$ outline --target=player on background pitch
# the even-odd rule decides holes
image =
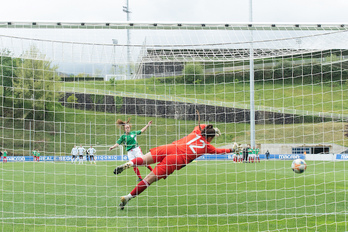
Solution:
[[[39,162],[40,158],[40,153],[38,149],[36,152],[36,161]]]
[[[217,154],[230,153],[238,150],[238,144],[234,144],[232,149],[219,149],[210,144],[214,137],[220,135],[219,129],[215,128],[211,125],[200,125],[200,122],[189,135],[177,141],[175,141],[171,144],[161,146],[151,149],[145,156],[136,158],[118,167],[114,170],[114,174],[119,174],[124,170],[131,167],[135,167],[141,165],[147,165],[160,162],[155,168],[126,196],[122,196],[120,205],[121,209],[133,198],[134,198],[140,194],[154,182],[163,178],[165,179],[176,170],[179,170],[197,158],[204,154],[210,153],[211,154]]]
[[[152,124],[152,121],[149,121],[147,125],[139,131],[131,131],[131,124],[129,124],[130,118],[125,122],[119,119],[118,119],[116,123],[120,126],[123,127],[124,133],[117,141],[115,145],[109,148],[109,151],[117,147],[123,143],[125,144],[126,149],[128,156],[128,160],[131,160],[143,156],[143,154],[137,142],[137,135],[139,135],[145,132],[148,127]],[[136,174],[139,177],[138,181],[142,181],[142,178],[139,170],[138,167],[134,166],[133,169]],[[146,165],[147,168],[151,171],[152,171],[152,167],[148,165]]]
[[[79,160],[79,164],[83,164],[83,160],[84,158],[83,157],[86,151],[85,148],[82,147],[82,144],[80,144],[80,147],[76,150],[78,150]]]
[[[3,152],[3,163],[7,163],[7,151],[6,148]]]
[[[76,146],[75,144],[71,151],[71,154],[72,158],[71,159],[71,163],[72,163],[76,162],[76,158],[77,158],[78,151],[76,147]]]
[[[37,153],[35,148],[32,152],[33,158],[34,163],[37,159],[36,153]]]
[[[96,150],[92,147],[92,144],[89,149],[88,148],[87,152],[89,156],[89,160],[92,165],[93,160],[95,165],[96,163],[94,155],[96,154]]]

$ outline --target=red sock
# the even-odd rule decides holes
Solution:
[[[129,193],[133,196],[136,196],[142,193],[149,185],[145,180],[142,180],[142,181],[137,184],[137,186]]]
[[[147,167],[151,172],[153,170],[151,166],[149,165],[145,167]]]
[[[139,169],[137,167],[133,167],[133,169],[137,176],[141,179],[142,179]]]
[[[136,158],[132,160],[131,161],[135,164],[133,165],[139,166],[143,164],[143,159],[140,157],[138,157]]]

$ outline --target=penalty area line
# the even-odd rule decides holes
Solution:
[[[336,213],[258,213],[224,214],[219,214],[197,215],[173,215],[161,216],[157,215],[141,216],[78,216],[74,215],[58,216],[38,216],[16,217],[5,217],[1,218],[2,221],[9,220],[38,220],[43,219],[47,220],[54,219],[112,219],[116,219],[149,218],[193,218],[197,217],[200,218],[209,217],[207,218],[214,217],[239,217],[262,216],[296,216],[301,217],[306,216],[315,217],[319,216],[342,215],[348,215],[348,212],[338,212]]]

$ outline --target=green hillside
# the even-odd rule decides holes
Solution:
[[[118,118],[125,119],[132,116],[133,130],[140,130],[149,120],[153,120],[153,125],[138,140],[144,152],[152,147],[165,144],[170,143],[186,135],[192,131],[197,122],[193,121],[178,120],[165,118],[145,117],[133,115],[119,115],[89,111],[76,110],[69,108],[56,109],[53,120],[32,122],[31,127],[32,131],[31,138],[34,142],[31,145],[31,150],[34,147],[42,151],[47,155],[69,154],[71,149],[74,144],[93,145],[113,145],[122,133],[120,129],[116,127],[115,122]],[[304,124],[278,125],[269,124],[263,125],[256,125],[256,143],[332,143],[348,146],[348,139],[343,136],[344,123],[340,122],[329,122],[314,124],[310,123]],[[0,122],[0,126],[3,127],[4,147],[17,155],[28,155],[29,147],[29,120],[25,121],[21,119],[5,119]],[[250,143],[250,128],[249,124],[241,123],[216,123],[223,135],[213,141],[215,146],[223,146],[235,141],[239,143]],[[59,132],[61,127],[62,133]]]
[[[107,82],[96,82],[92,81],[70,82],[64,83],[63,90],[71,91],[73,89],[78,92],[108,93],[119,95],[122,93],[134,93],[135,96],[146,97],[142,94],[147,94],[161,96],[171,96],[210,101],[217,101],[222,103],[235,103],[240,106],[247,108],[250,102],[250,88],[249,83],[241,83],[195,84],[170,84],[162,83],[156,79],[151,78],[149,79],[118,81],[114,84]],[[283,108],[294,111],[297,110],[302,111],[331,113],[348,115],[348,102],[344,100],[348,98],[348,84],[341,85],[333,83],[309,85],[273,84],[262,82],[255,82],[255,107],[266,107]]]

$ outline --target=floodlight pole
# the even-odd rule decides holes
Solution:
[[[31,154],[31,141],[32,143],[31,138],[31,120],[29,123],[29,157]]]
[[[250,28],[250,66],[249,64],[250,70],[250,119],[250,134],[251,134],[250,138],[250,142],[251,148],[255,148],[255,114],[254,95],[254,58],[253,39],[253,33],[252,24],[253,20],[252,11],[252,0],[250,0],[249,7],[249,20],[251,25]]]
[[[115,76],[117,72],[117,68],[116,53],[115,48],[118,43],[118,40],[116,39],[112,39],[113,47],[114,65],[113,63],[114,71],[113,75],[114,74]]]
[[[130,75],[131,74],[130,65],[130,31],[131,30],[127,29],[127,67],[126,76],[128,80]],[[124,11],[127,15],[127,22],[130,21],[130,15],[131,11],[129,9],[129,2],[130,1],[126,0],[126,6],[123,6],[123,13]]]

